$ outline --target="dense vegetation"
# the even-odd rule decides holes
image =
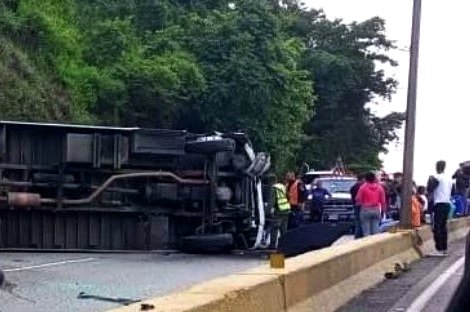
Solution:
[[[253,0],[0,0],[0,119],[46,120],[153,127],[186,128],[193,131],[228,130],[241,130],[249,132],[258,148],[270,150],[279,171],[294,167],[306,161],[318,167],[331,166],[338,155],[354,166],[379,166],[378,153],[385,150],[386,143],[396,138],[394,132],[401,124],[403,115],[394,113],[384,118],[375,117],[366,106],[374,97],[390,98],[398,84],[376,68],[377,61],[396,65],[385,53],[394,46],[384,35],[384,21],[376,17],[360,23],[346,24],[339,20],[330,20],[320,11],[302,8],[296,1]]]

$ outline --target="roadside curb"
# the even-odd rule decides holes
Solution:
[[[380,234],[344,244],[307,253],[286,260],[286,267],[282,269],[271,269],[267,264],[242,272],[218,278],[198,284],[183,291],[143,301],[155,307],[149,311],[167,312],[248,311],[258,312],[265,311],[334,311],[365,290],[384,280],[384,272],[393,268],[395,263],[413,262],[433,248],[432,233],[430,226],[425,226],[417,230]],[[451,241],[464,237],[470,227],[470,218],[462,218],[449,221],[449,240]],[[134,312],[141,311],[141,303],[110,310],[110,312]]]

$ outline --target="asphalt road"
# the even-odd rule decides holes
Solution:
[[[16,284],[15,293],[25,299],[21,299],[0,290],[0,312],[55,311],[102,311],[119,305],[92,299],[77,299],[79,292],[107,297],[117,297],[133,299],[146,298],[166,294],[209,279],[254,267],[266,261],[263,257],[256,255],[241,255],[207,256],[179,254],[103,254],[31,253],[0,253],[1,267],[5,272],[8,280]],[[450,245],[448,258],[435,258],[429,257],[412,264],[412,270],[393,280],[387,280],[372,289],[368,290],[341,309],[340,312],[440,312],[444,311],[458,284],[463,273],[461,263],[466,241],[462,240]],[[419,310],[409,311],[410,307],[416,304],[420,297],[422,306]],[[352,237],[344,237],[335,244],[339,244],[349,241]],[[434,287],[436,292],[427,298],[426,294]],[[449,273],[449,267],[457,268]],[[441,286],[435,284],[441,279]]]
[[[387,280],[373,288],[366,291],[358,297],[338,311],[341,312],[444,312],[456,289],[463,275],[463,257],[465,249],[465,239],[454,243],[449,246],[449,254],[446,258],[426,257],[416,262],[411,265],[411,271],[403,274],[397,279]]]
[[[0,312],[9,312],[46,311],[50,312],[101,311],[120,305],[91,299],[78,299],[77,295],[81,292],[103,296],[132,298],[146,298],[182,289],[199,282],[256,266],[266,261],[258,255],[202,256],[179,254],[86,254],[44,253],[0,253],[1,267],[5,272],[8,280],[16,284],[15,293],[33,302],[18,298],[0,290]]]
[[[43,253],[16,253],[2,252],[0,256],[0,268],[5,271],[7,279],[18,286],[13,291],[27,300],[17,298],[6,292],[0,291],[0,312],[55,311],[81,312],[100,311],[119,306],[118,304],[89,299],[77,299],[79,292],[107,297],[116,297],[134,299],[144,299],[165,294],[186,288],[194,284],[217,277],[244,270],[266,263],[267,259],[260,254],[241,254],[212,256],[192,255],[176,253],[167,255],[154,253],[129,254]],[[352,236],[344,236],[333,244],[337,245],[352,240]]]

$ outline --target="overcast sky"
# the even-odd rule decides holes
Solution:
[[[433,170],[435,161],[441,159],[447,160],[449,171],[453,171],[461,161],[470,160],[470,144],[466,144],[466,129],[470,115],[470,108],[467,102],[469,88],[467,76],[470,71],[470,61],[468,57],[470,48],[467,38],[467,19],[468,5],[463,0],[449,0],[445,1],[423,0],[418,88],[417,121],[415,155],[415,179],[422,184]],[[409,47],[410,37],[412,0],[304,0],[307,5],[317,8],[322,8],[330,18],[341,18],[348,22],[356,20],[361,21],[374,16],[380,16],[386,20],[388,38],[396,40],[399,47]],[[409,56],[406,52],[398,51],[390,54],[401,63],[397,68],[389,69],[388,73],[400,81],[400,88],[390,103],[384,103],[374,108],[380,115],[392,110],[401,111],[406,110],[406,92]],[[389,154],[384,156],[385,169],[389,171],[400,171],[402,166],[402,141],[396,146],[391,146]]]

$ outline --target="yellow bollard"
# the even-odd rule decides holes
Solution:
[[[396,226],[394,226],[390,228],[386,231],[389,233],[397,233],[399,230],[400,229]]]
[[[281,253],[273,253],[271,254],[270,255],[270,267],[272,268],[279,269],[283,269],[285,266],[285,255]]]

